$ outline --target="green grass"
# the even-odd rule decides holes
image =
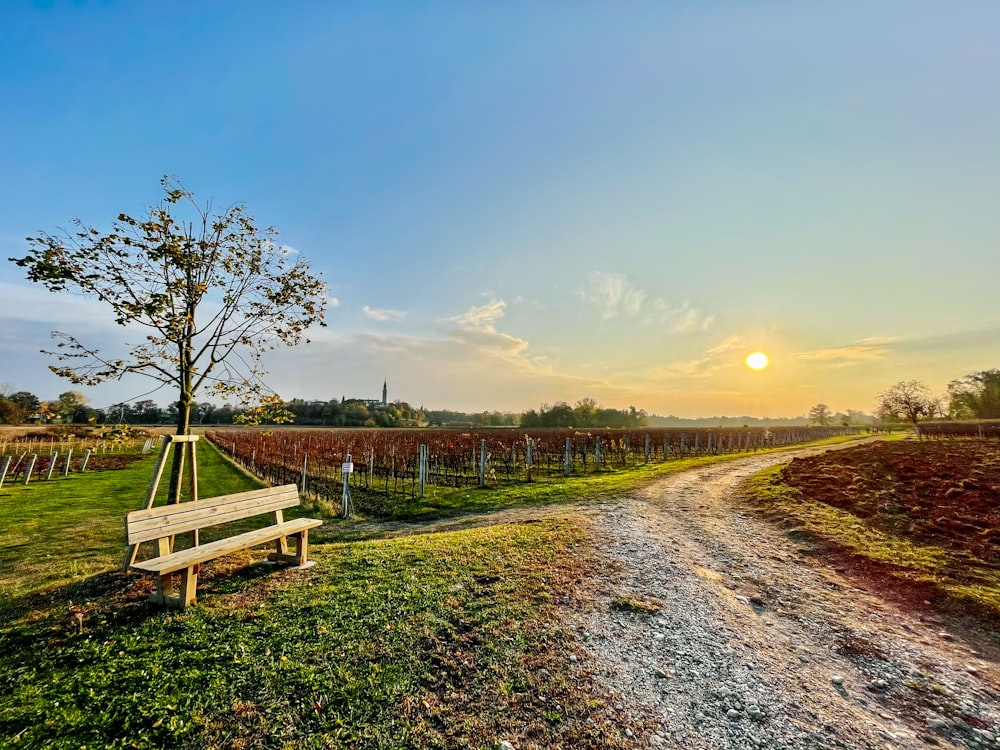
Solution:
[[[28,592],[82,580],[88,576],[121,565],[125,550],[124,518],[127,513],[141,507],[155,465],[155,453],[123,469],[61,476],[48,481],[34,481],[27,485],[6,483],[0,491],[0,516],[5,520],[0,532],[0,615],[5,602]],[[200,443],[198,450],[200,497],[207,497],[261,487],[260,483],[230,464],[210,443]],[[167,480],[166,475],[160,485],[160,503],[165,495]]]
[[[551,521],[329,546],[314,551],[318,565],[306,571],[262,572],[263,565],[207,581],[200,606],[173,615],[149,609],[138,594],[98,601],[80,627],[57,611],[35,612],[0,630],[0,739],[0,746],[62,748],[221,748],[228,747],[317,748],[349,746],[371,748],[491,747],[504,736],[518,745],[526,736],[548,745],[622,747],[627,744],[621,726],[568,670],[572,638],[555,625],[550,604],[568,582],[559,575],[581,575],[579,557],[573,550],[583,539],[583,529],[569,521]]]

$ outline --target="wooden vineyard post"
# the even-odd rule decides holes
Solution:
[[[81,473],[85,471],[90,458],[92,453],[92,449],[88,449],[86,452],[80,468]]]
[[[644,446],[644,463],[649,463],[650,459],[651,439],[648,433],[645,435]]]
[[[308,455],[304,453],[302,464],[300,486],[300,493],[306,496],[307,486],[307,477]]]
[[[4,481],[12,459],[9,455],[3,458],[2,463],[0,463],[0,487],[1,489]]]
[[[526,447],[526,481],[530,483],[532,480],[533,454],[533,441],[530,437],[526,439],[527,444]]]
[[[601,437],[596,435],[595,440],[595,472],[600,472],[601,468]]]
[[[419,492],[418,497],[422,499],[424,496],[427,473],[428,450],[427,445],[419,445],[418,471],[419,475]]]
[[[567,477],[571,475],[571,445],[572,441],[571,438],[566,438],[565,443],[564,472]]]
[[[485,487],[486,467],[486,440],[482,439],[480,447],[479,469],[478,480],[478,487],[481,489]]]
[[[37,454],[32,454],[28,462],[27,468],[25,474],[24,484],[26,485],[29,483],[31,475],[34,469],[37,459]]]
[[[70,470],[70,463],[73,451],[71,447],[67,452],[64,465],[63,474],[65,476],[67,476]]]
[[[50,460],[46,476],[46,480],[51,480],[56,464],[58,460],[58,452],[50,452]]]
[[[352,457],[349,452],[346,457],[346,461],[342,465],[342,480],[343,484],[342,489],[341,518],[349,518],[353,509],[353,505],[350,493],[350,485],[349,483],[350,477],[353,472],[353,466]]]

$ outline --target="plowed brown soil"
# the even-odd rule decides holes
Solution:
[[[992,441],[926,441],[881,442],[792,460],[781,472],[782,480],[810,500],[826,503],[864,519],[871,526],[920,544],[929,544],[972,556],[992,567],[1000,567],[1000,444]]]

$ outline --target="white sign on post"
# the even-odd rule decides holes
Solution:
[[[353,473],[354,467],[352,462],[346,462],[342,464],[342,474],[348,474]]]

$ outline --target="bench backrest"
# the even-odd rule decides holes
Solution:
[[[235,521],[265,513],[279,511],[299,504],[298,487],[292,484],[227,495],[129,512],[126,518],[126,531],[129,545],[133,545],[194,530]]]

